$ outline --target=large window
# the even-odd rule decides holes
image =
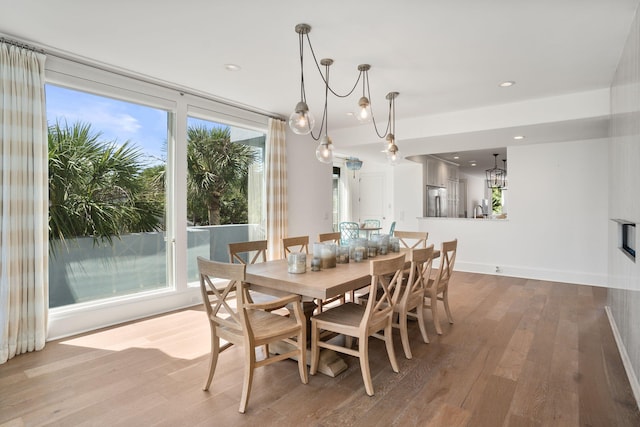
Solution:
[[[158,109],[48,84],[46,89],[49,149],[49,172],[50,308],[164,288],[168,287],[165,236],[165,187],[166,149],[169,112]]]
[[[47,60],[47,114],[50,142],[50,308],[50,332],[57,336],[198,303],[200,299],[199,292],[191,286],[197,283],[196,255],[227,261],[227,242],[265,238],[265,199],[264,160],[267,120],[265,116],[177,90],[53,57]],[[218,200],[211,203],[189,187],[195,180],[189,149],[194,129],[221,136],[216,142],[232,144],[219,152],[230,157],[216,175],[225,187]],[[243,166],[239,163],[237,153],[229,147],[244,147],[252,159]]]
[[[209,120],[189,116],[187,120],[187,188],[187,213],[188,261],[187,279],[190,284],[196,284],[198,280],[196,257],[201,256],[218,261],[229,262],[228,243],[235,242],[266,239],[265,226],[266,215],[264,177],[265,133],[236,126],[232,126]]]

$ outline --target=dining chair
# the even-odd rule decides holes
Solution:
[[[376,219],[365,219],[363,223],[364,224],[364,228],[377,228],[381,227],[380,222],[380,220]],[[369,235],[374,234],[379,234],[379,230],[372,230],[369,234]]]
[[[401,288],[402,291],[394,305],[394,313],[396,313],[396,320],[392,325],[400,330],[401,340],[406,359],[412,359],[408,333],[408,321],[409,317],[417,319],[418,324],[424,343],[429,343],[425,322],[424,314],[425,278],[429,278],[431,274],[434,251],[433,243],[426,248],[413,249],[407,253],[407,260],[411,262],[410,271],[409,276]]]
[[[330,232],[328,233],[320,233],[318,236],[318,242],[331,242],[335,243],[339,245],[340,243],[341,237],[341,233],[339,232]]]
[[[424,317],[425,277],[430,277],[435,246],[431,245],[426,248],[412,249],[406,252],[406,260],[410,262],[409,273],[407,280],[403,282],[394,296],[393,307],[394,316],[392,322],[392,327],[399,329],[404,352],[407,359],[412,359],[408,333],[408,317],[416,319],[424,342],[429,343]],[[359,303],[364,304],[370,295],[366,294],[359,297]],[[378,288],[378,292],[382,291]]]
[[[442,332],[439,320],[438,301],[442,301],[450,324],[454,324],[448,301],[448,287],[454,268],[457,250],[457,239],[453,239],[455,240],[443,242],[441,246],[441,256],[440,266],[433,278],[425,276],[426,283],[425,294],[425,308],[431,309],[436,331],[440,336]]]
[[[257,241],[233,242],[228,244],[229,259],[229,263],[252,264],[259,262],[266,262],[267,240],[255,240]],[[246,285],[243,289],[245,293],[245,298],[249,303],[258,302],[266,302],[276,299],[275,297],[249,289]],[[275,310],[284,315],[289,314],[283,309]],[[268,351],[268,346],[265,350]]]
[[[369,299],[366,305],[362,305],[350,302],[329,309],[311,318],[311,363],[310,372],[313,376],[318,370],[320,348],[326,348],[353,356],[358,357],[366,392],[370,396],[375,395],[369,365],[369,336],[376,336],[384,339],[388,356],[394,372],[398,372],[398,364],[395,356],[392,335],[393,296],[401,282],[406,255],[402,254],[395,257],[370,261],[370,268],[371,281],[369,287],[369,294],[376,296]],[[323,341],[324,332],[332,332],[344,335],[346,343],[343,347],[334,341]],[[352,349],[350,345],[352,338],[357,338],[357,349]],[[379,336],[374,334],[384,329],[384,334]],[[378,287],[383,290],[379,293],[375,292]]]
[[[284,257],[287,258],[287,255],[292,252],[296,252],[309,253],[309,247],[308,249],[309,241],[309,236],[297,236],[295,237],[286,237],[282,239]]]
[[[393,221],[390,226],[389,232],[389,236],[393,236],[394,234],[395,229],[396,225],[396,221]]]
[[[426,244],[428,237],[428,232],[405,231],[395,230],[393,235],[398,238],[401,246],[402,247],[413,249],[414,248],[426,248]]]
[[[261,367],[289,358],[297,358],[299,374],[303,385],[308,383],[306,363],[306,334],[305,317],[302,311],[300,295],[289,295],[267,303],[256,304],[245,301],[244,294],[246,265],[217,262],[197,257],[200,280],[200,288],[211,331],[211,348],[209,372],[203,390],[207,391],[211,384],[216,367],[219,354],[234,344],[244,346],[244,377],[239,408],[239,412],[244,413],[247,407],[255,368]],[[283,341],[293,346],[293,350],[274,355],[266,354],[264,359],[256,360],[255,348],[279,341]],[[292,306],[293,317],[279,316],[268,311],[287,306]],[[225,287],[219,288],[214,285],[219,279],[229,281]],[[220,346],[220,339],[228,342]]]
[[[339,225],[339,230],[341,234],[341,244],[345,245],[349,243],[352,239],[358,239],[360,235],[360,227],[358,223],[354,222],[341,222]]]

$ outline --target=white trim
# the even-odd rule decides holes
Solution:
[[[605,306],[605,310],[621,357],[633,393],[636,400],[637,407],[640,408],[640,384],[633,369],[632,364],[621,336],[618,329],[613,315],[609,306]]]
[[[177,292],[171,289],[130,295],[126,298],[115,298],[107,300],[99,300],[94,303],[76,304],[66,307],[49,310],[49,328],[46,341],[49,341],[130,321],[201,304],[200,286],[193,286]]]
[[[456,260],[455,270],[474,273],[489,274],[523,278],[538,280],[544,280],[557,282],[607,287],[608,281],[608,275],[591,274],[577,271],[569,271],[508,265],[500,265],[501,273],[496,273],[496,264],[479,263]],[[434,268],[438,267],[437,260],[434,260]]]

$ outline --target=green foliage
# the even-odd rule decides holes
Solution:
[[[78,123],[72,125],[56,123],[48,129],[49,171],[49,238],[55,247],[55,240],[64,243],[65,238],[91,236],[97,241],[111,241],[113,236],[118,236],[124,233],[156,230],[160,227],[163,210],[163,201],[148,187],[153,180],[140,174],[142,167],[142,153],[128,142],[118,144],[114,141],[101,141],[101,132],[93,132],[90,124]]]
[[[188,127],[187,165],[188,173],[188,202],[189,216],[194,224],[203,224],[216,225],[221,224],[247,222],[247,206],[246,193],[248,168],[256,159],[256,155],[251,147],[241,144],[231,142],[230,131],[228,127],[221,127],[209,129],[203,126]]]
[[[503,213],[502,212],[502,189],[500,188],[493,188],[491,189],[492,193],[492,199],[491,197],[492,205],[492,213],[497,214]]]
[[[100,131],[95,133],[87,123],[61,124],[57,122],[48,129],[49,169],[49,237],[53,254],[59,243],[64,244],[65,239],[86,236],[111,243],[112,239],[126,233],[160,230],[164,228],[165,178],[165,165],[145,167],[143,153],[129,142],[103,141]],[[229,128],[216,128],[209,130],[203,127],[189,127],[188,132],[188,190],[187,205],[189,220],[196,224],[227,224],[248,222],[247,190],[249,166],[255,161],[256,155],[251,147],[231,142]]]

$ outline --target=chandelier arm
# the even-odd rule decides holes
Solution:
[[[320,66],[312,46],[308,33],[307,34],[307,41],[313,58],[319,73],[325,85],[331,93],[337,97],[341,98],[345,98],[350,96],[354,92],[357,87],[363,72],[361,70],[359,73],[355,83],[348,93],[342,95],[336,92],[330,87],[328,82],[322,73]]]
[[[322,137],[322,132],[324,128],[325,136],[328,132],[328,95],[329,87],[328,83],[329,77],[329,70],[330,62],[327,62],[325,66],[326,70],[326,81],[324,75],[322,80],[325,81],[325,99],[324,103],[323,114],[321,124],[318,135],[317,137],[313,135],[313,132],[310,133],[313,139],[317,141]]]
[[[368,77],[367,79],[367,87],[369,98],[371,113],[372,120],[374,127],[376,133],[379,138],[384,139],[390,133],[388,132],[394,133],[391,129],[391,105],[392,99],[389,100],[389,111],[387,124],[384,132],[382,135],[379,131],[376,123],[371,100],[370,89],[368,83]]]
[[[304,90],[304,73],[303,66],[304,68],[303,53],[303,35],[299,33],[299,48],[300,70],[300,99],[304,102],[305,91]]]

